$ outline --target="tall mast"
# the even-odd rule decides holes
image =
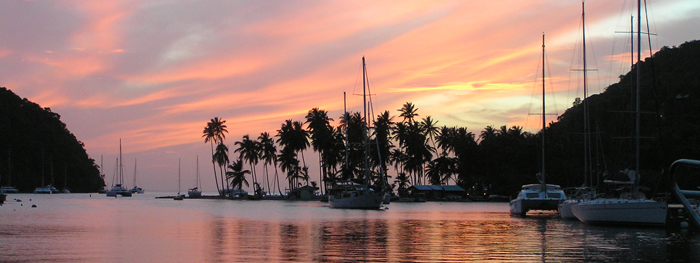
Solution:
[[[589,170],[591,160],[589,158],[590,154],[590,150],[589,146],[590,142],[590,131],[588,111],[588,103],[587,98],[588,94],[587,85],[587,72],[586,49],[586,41],[585,18],[585,2],[582,1],[582,21],[583,53],[583,84],[584,98],[583,100],[584,114],[584,172],[585,184],[589,186],[592,185],[592,177]]]
[[[543,188],[546,196],[546,188],[547,190],[545,179],[545,133],[546,123],[545,100],[545,36],[543,32],[542,43],[542,165],[541,173],[542,181],[542,190]]]
[[[133,178],[133,185],[135,188],[136,184],[136,179],[137,159],[135,159],[134,173]]]
[[[180,187],[181,189],[180,182],[180,158],[178,158],[178,196],[180,196]]]
[[[121,139],[120,137],[119,144],[119,180],[119,184],[121,184],[121,187],[124,187],[123,182],[123,175],[122,158],[122,152]]]
[[[640,173],[639,169],[640,167],[640,102],[641,80],[641,13],[641,0],[638,0],[637,35],[637,55],[636,78],[636,127],[635,131],[636,149],[635,171],[636,173],[634,182],[633,193],[634,198],[637,198],[638,194],[638,190]]]
[[[349,144],[348,137],[348,121],[349,117],[347,113],[346,104],[346,92],[343,92],[344,96],[344,113],[345,129],[344,134],[345,132],[345,165],[346,173],[349,167],[348,162],[349,155],[348,150],[348,142]]]
[[[369,185],[369,172],[368,151],[368,138],[367,133],[368,125],[366,95],[366,78],[367,74],[366,69],[365,59],[366,58],[362,57],[363,69],[363,97],[364,119],[365,122],[363,127],[364,145],[364,177],[365,185]]]
[[[200,181],[199,171],[198,164],[199,164],[198,161],[198,154],[196,160],[197,160],[196,167],[196,185],[201,192]]]

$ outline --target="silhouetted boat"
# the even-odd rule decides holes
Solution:
[[[111,197],[117,197],[118,194],[124,197],[132,197],[132,192],[123,185],[123,174],[122,155],[121,138],[119,144],[119,158],[117,164],[117,169],[113,178],[116,177],[117,183],[113,185],[111,189],[106,192],[106,196]]]
[[[329,195],[329,203],[331,207],[336,208],[376,209],[380,208],[384,200],[385,194],[383,186],[377,186],[371,187],[370,180],[371,175],[369,167],[369,160],[368,156],[369,148],[369,139],[368,128],[370,124],[368,118],[366,97],[367,99],[366,84],[368,83],[366,66],[364,57],[362,58],[363,72],[363,97],[364,117],[365,125],[363,125],[364,165],[364,182],[361,184],[350,182],[336,184],[333,186]],[[385,180],[379,179],[383,182]]]
[[[546,124],[545,101],[545,37],[543,34],[542,43],[542,118],[542,157],[541,170],[538,176],[541,184],[535,184],[523,185],[520,192],[515,199],[511,200],[509,204],[511,214],[525,216],[529,210],[552,210],[557,211],[559,204],[566,200],[566,196],[559,185],[546,184],[545,163],[545,134]]]
[[[200,179],[198,167],[198,157],[197,155],[196,172],[196,185],[194,188],[190,188],[188,191],[188,196],[191,198],[197,198],[202,196],[202,191],[199,189],[200,185]]]
[[[666,222],[668,206],[666,202],[645,199],[644,195],[639,191],[640,169],[640,115],[641,67],[641,0],[638,0],[637,35],[638,46],[637,50],[636,81],[636,123],[635,127],[636,151],[635,175],[631,194],[614,198],[599,198],[581,202],[571,207],[573,213],[581,222],[594,223],[616,224],[629,225],[652,225],[663,226]]]

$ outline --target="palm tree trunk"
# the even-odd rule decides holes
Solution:
[[[277,184],[278,192],[281,194],[279,195],[283,195],[281,191],[279,180],[279,176],[278,174],[277,167],[275,164],[275,176]]]
[[[214,174],[216,184],[217,188],[217,191],[221,197],[222,193],[219,187],[218,180],[216,173],[216,169],[214,157],[213,142],[214,141],[210,141],[212,156],[212,162]],[[223,180],[222,183],[223,185]]]

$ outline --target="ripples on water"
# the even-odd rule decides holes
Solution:
[[[700,259],[700,237],[686,233],[670,233],[663,229],[590,226],[578,222],[564,221],[545,215],[526,218],[510,217],[507,203],[393,203],[387,210],[375,211],[331,209],[326,203],[313,202],[193,200],[175,201],[168,199],[154,199],[154,194],[136,195],[132,198],[110,198],[95,194],[42,195],[19,194],[8,196],[8,202],[0,208],[0,262],[305,262],[458,262],[471,261],[516,262],[662,262],[666,261],[691,262]],[[13,202],[17,197],[24,202]]]

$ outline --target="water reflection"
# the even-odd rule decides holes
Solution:
[[[36,197],[37,210],[10,203],[0,207],[0,261],[45,262],[119,262],[123,261],[170,262],[448,262],[462,261],[532,262],[629,262],[693,261],[700,257],[700,240],[697,235],[686,232],[667,233],[664,229],[593,226],[546,217],[517,218],[509,216],[507,204],[448,203],[394,204],[386,211],[333,210],[317,202],[248,202],[201,200],[178,202],[141,197],[130,199],[99,199],[76,195],[72,197]]]

